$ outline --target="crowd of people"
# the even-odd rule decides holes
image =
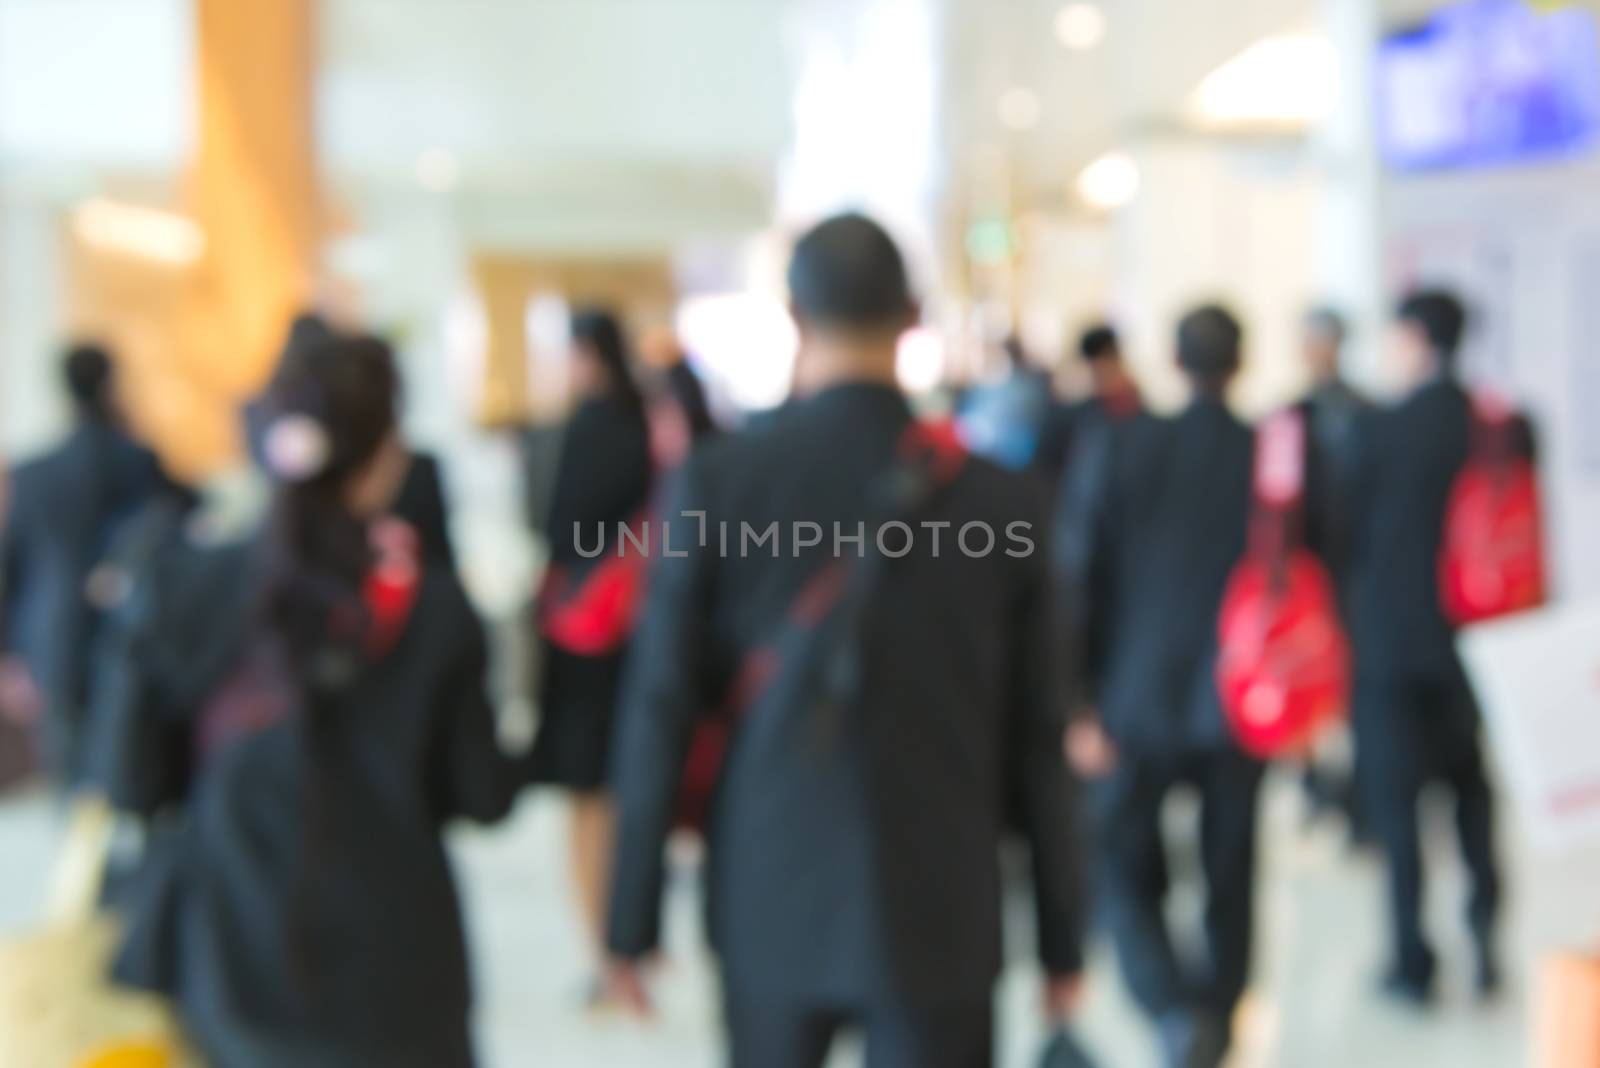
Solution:
[[[1174,350],[1191,398],[1174,416],[1146,411],[1111,326],[1094,326],[1078,346],[1093,389],[1067,402],[1011,341],[1007,376],[963,391],[951,420],[922,419],[896,383],[897,341],[919,316],[901,252],[871,219],[844,214],[815,225],[794,246],[787,283],[799,338],[794,397],[736,429],[720,429],[689,365],[646,373],[614,313],[586,309],[571,317],[572,411],[549,492],[529,506],[551,561],[527,619],[539,646],[538,735],[526,755],[499,743],[484,629],[456,576],[438,463],[404,444],[398,364],[386,343],[305,315],[295,322],[267,390],[242,413],[251,458],[272,486],[270,505],[243,539],[197,537],[196,495],[168,478],[118,414],[113,359],[86,345],[64,361],[77,422],[63,445],[11,471],[6,491],[0,711],[36,727],[50,776],[65,789],[100,793],[144,824],[143,850],[115,901],[126,928],[116,978],[169,997],[195,1046],[218,1068],[472,1065],[468,948],[442,832],[449,820],[498,821],[526,786],[570,794],[571,874],[594,959],[593,1002],[648,1015],[672,835],[702,835],[707,932],[721,973],[728,1058],[738,1068],[820,1068],[840,1030],[861,1030],[870,1068],[971,1068],[991,1063],[1009,841],[1024,844],[1054,1064],[1089,1063],[1073,1036],[1089,931],[1102,928],[1171,1068],[1216,1068],[1232,1046],[1234,1010],[1251,979],[1262,759],[1234,737],[1218,686],[1218,615],[1256,514],[1258,435],[1227,404],[1246,349],[1245,327],[1223,306],[1196,307],[1177,324]],[[1436,587],[1451,491],[1472,450],[1472,401],[1455,374],[1467,313],[1451,293],[1429,289],[1400,301],[1390,354],[1409,386],[1394,403],[1370,402],[1341,378],[1342,319],[1321,309],[1305,320],[1303,543],[1327,565],[1354,653],[1351,770],[1303,759],[1308,791],[1386,859],[1393,929],[1380,991],[1421,1008],[1431,1000],[1437,963],[1421,926],[1417,796],[1434,780],[1454,790],[1479,993],[1497,991],[1498,873],[1477,712]],[[1170,928],[1163,804],[1181,787],[1199,795],[1200,954]]]

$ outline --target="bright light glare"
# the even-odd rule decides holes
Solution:
[[[1334,45],[1324,37],[1312,34],[1288,34],[1268,37],[1256,42],[1206,76],[1190,96],[1189,109],[1196,118],[1209,125],[1249,125],[1302,127],[1325,117],[1334,106],[1339,82],[1338,56]]]
[[[916,327],[906,332],[899,340],[896,365],[897,379],[904,390],[914,393],[926,392],[935,388],[943,381],[946,365],[945,341],[940,333],[928,327]]]
[[[998,105],[998,112],[1001,122],[1008,128],[1018,131],[1026,131],[1036,126],[1040,119],[1042,108],[1038,95],[1028,88],[1018,86],[1007,90],[1001,95]]]
[[[1099,157],[1084,168],[1077,180],[1077,191],[1086,203],[1097,210],[1111,210],[1128,204],[1136,197],[1140,187],[1140,173],[1137,165],[1131,157],[1121,151],[1112,151]]]
[[[1060,44],[1069,50],[1084,51],[1095,49],[1103,40],[1107,31],[1107,16],[1095,3],[1074,2],[1068,4],[1060,10],[1055,21],[1055,33]]]
[[[459,180],[459,163],[454,154],[442,148],[430,148],[419,155],[416,161],[415,168],[417,180],[422,187],[430,192],[443,193],[448,192],[455,188]]]
[[[782,402],[789,392],[798,342],[798,333],[782,300],[749,292],[693,297],[681,304],[677,317],[678,336],[701,368],[722,387],[730,401],[744,411],[771,408]]]
[[[204,230],[192,219],[175,213],[93,197],[74,212],[73,229],[80,240],[94,248],[178,266],[189,265],[199,260],[205,250]]]

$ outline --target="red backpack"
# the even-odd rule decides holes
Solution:
[[[1520,422],[1509,406],[1491,397],[1475,398],[1471,449],[1467,463],[1454,482],[1447,508],[1444,535],[1438,564],[1441,604],[1447,618],[1461,626],[1534,608],[1544,603],[1547,594],[1541,495],[1533,461],[1518,445]]]
[[[1247,552],[1230,577],[1219,618],[1217,679],[1224,713],[1240,748],[1257,757],[1270,758],[1305,751],[1319,732],[1346,713],[1350,692],[1350,654],[1340,619],[1333,582],[1321,561],[1299,543],[1299,522],[1304,498],[1306,429],[1304,416],[1293,410],[1271,417],[1258,431],[1250,541]]]

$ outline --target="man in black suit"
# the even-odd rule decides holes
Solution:
[[[1040,494],[1030,480],[959,455],[932,481],[903,460],[915,419],[895,383],[896,339],[915,319],[903,261],[890,238],[868,218],[846,214],[816,226],[796,246],[789,279],[810,395],[756,429],[709,444],[688,460],[667,513],[671,552],[658,544],[644,621],[635,638],[621,709],[613,778],[620,821],[609,929],[615,989],[639,1000],[638,965],[657,947],[665,844],[695,722],[730,697],[738,709],[708,824],[709,919],[722,970],[732,1062],[737,1068],[816,1068],[841,1028],[862,1027],[872,1068],[968,1068],[992,1063],[992,992],[1002,963],[1000,839],[1008,798],[1017,806],[1030,847],[1048,1011],[1062,1017],[1076,999],[1080,966],[1080,865],[1069,774],[1061,754],[1064,707]],[[781,544],[752,548],[746,535],[771,530]]]
[[[1127,370],[1118,334],[1111,325],[1100,323],[1085,330],[1078,341],[1078,355],[1087,367],[1091,378],[1090,395],[1069,403],[1058,403],[1047,416],[1041,429],[1033,464],[1053,489],[1058,486],[1070,460],[1074,440],[1093,433],[1094,425],[1104,419],[1121,420],[1137,414],[1142,404],[1138,387]]]
[[[1355,486],[1358,523],[1353,563],[1353,616],[1358,670],[1357,733],[1368,813],[1389,862],[1393,955],[1384,986],[1393,995],[1420,1005],[1431,998],[1436,960],[1421,928],[1422,862],[1416,808],[1421,788],[1437,779],[1454,789],[1460,847],[1472,880],[1467,920],[1477,946],[1478,984],[1483,994],[1494,992],[1500,979],[1493,944],[1499,900],[1499,881],[1492,840],[1492,800],[1480,750],[1478,709],[1455,648],[1454,628],[1444,615],[1438,583],[1438,564],[1451,488],[1468,459],[1472,421],[1470,398],[1454,378],[1454,364],[1467,319],[1459,299],[1444,291],[1423,291],[1404,299],[1397,313],[1396,356],[1413,388],[1397,406],[1374,414],[1363,436]]]
[[[1100,778],[1095,812],[1098,829],[1100,895],[1130,990],[1158,1027],[1168,1066],[1215,1068],[1230,1045],[1230,1019],[1246,984],[1251,953],[1257,793],[1262,766],[1237,748],[1223,717],[1216,677],[1218,615],[1227,580],[1244,552],[1251,501],[1253,434],[1226,408],[1225,393],[1240,364],[1242,329],[1226,309],[1206,306],[1185,316],[1178,329],[1178,359],[1193,388],[1191,404],[1174,419],[1143,415],[1121,423],[1107,423],[1077,447],[1059,526],[1058,558],[1076,602],[1076,654],[1084,659],[1092,710],[1074,728],[1068,747],[1081,771]],[[1187,967],[1175,947],[1163,913],[1168,884],[1161,824],[1162,803],[1173,790],[1186,784],[1199,792],[1201,804],[1200,852],[1206,884],[1205,963]]]
[[[10,679],[26,676],[37,695],[43,753],[51,773],[65,785],[81,776],[86,713],[92,672],[91,654],[101,616],[118,598],[120,577],[108,563],[120,530],[159,493],[182,494],[165,477],[154,455],[128,437],[121,425],[115,401],[113,365],[108,354],[96,345],[80,345],[68,351],[63,364],[65,383],[75,411],[75,426],[63,444],[16,468],[10,476],[3,537],[3,575],[0,579],[0,656]]]
[[[1311,445],[1306,483],[1308,524],[1335,585],[1341,617],[1348,630],[1351,620],[1351,563],[1356,516],[1352,490],[1359,449],[1359,431],[1371,405],[1366,397],[1346,380],[1341,365],[1348,329],[1344,316],[1328,306],[1308,311],[1302,325],[1302,355],[1312,385],[1296,407],[1306,425]],[[1353,783],[1360,772],[1320,763],[1313,757],[1307,761],[1304,785],[1314,816],[1337,811],[1347,820],[1353,843],[1367,843],[1372,833]],[[1357,751],[1352,758],[1357,765],[1361,757]]]

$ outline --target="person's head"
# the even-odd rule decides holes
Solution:
[[[311,347],[334,340],[339,333],[324,315],[316,311],[306,310],[298,314],[291,320],[286,338],[281,350],[285,354],[294,349]]]
[[[1120,340],[1114,328],[1101,322],[1085,330],[1079,338],[1078,354],[1089,370],[1095,393],[1100,394],[1124,389],[1130,383],[1123,359]]]
[[[1198,395],[1221,399],[1241,365],[1243,329],[1233,314],[1221,305],[1205,305],[1191,311],[1180,320],[1177,331],[1177,360]]]
[[[812,382],[859,377],[893,380],[898,338],[915,323],[917,313],[904,260],[890,235],[879,225],[862,214],[850,213],[831,217],[808,230],[795,245],[787,275],[792,313],[801,336],[796,379]]]
[[[274,529],[284,565],[312,570],[328,569],[358,578],[365,559],[365,539],[350,540],[353,531],[389,504],[404,468],[404,451],[397,432],[398,383],[395,362],[387,344],[373,338],[351,337],[289,348],[268,389],[262,447],[266,470],[274,485]]]
[[[630,347],[624,329],[615,314],[604,308],[586,307],[574,311],[570,324],[573,385],[579,398],[611,397],[642,413],[642,401],[635,381]]]
[[[1302,327],[1302,350],[1305,362],[1314,383],[1321,384],[1337,380],[1339,376],[1341,355],[1347,335],[1347,328],[1344,318],[1335,309],[1325,307],[1312,310],[1306,315]]]
[[[1402,299],[1396,310],[1394,338],[1395,357],[1400,376],[1405,383],[1414,384],[1438,374],[1448,374],[1454,371],[1459,350],[1466,331],[1468,317],[1464,304],[1453,293],[1443,289],[1422,289],[1414,291]]]
[[[95,343],[80,343],[72,346],[66,353],[62,361],[62,376],[67,393],[79,418],[100,421],[111,421],[115,416],[115,372],[112,360],[105,348]]]

